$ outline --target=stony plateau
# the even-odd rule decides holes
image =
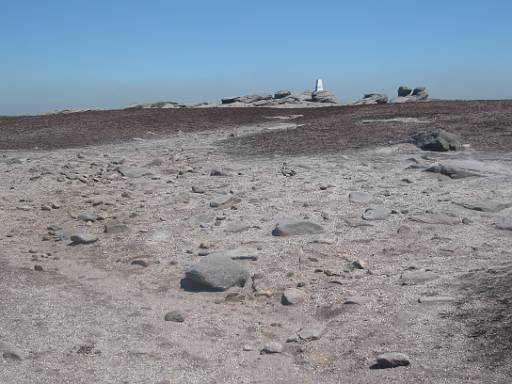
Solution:
[[[282,110],[270,108],[138,108],[35,117],[0,118],[0,214],[0,290],[0,383],[418,383],[509,383],[511,375],[512,209],[512,106],[510,102],[431,102]],[[418,145],[413,140],[418,134],[432,144],[432,133],[439,127],[458,138],[456,146]],[[261,97],[257,102],[272,102],[295,96],[284,91]],[[408,97],[414,90],[403,88],[400,97]]]

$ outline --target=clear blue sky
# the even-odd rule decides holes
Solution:
[[[394,96],[398,85],[426,85],[433,97],[445,98],[484,99],[512,98],[512,0],[401,0],[379,1],[219,0],[144,1],[118,0],[0,0],[0,114],[38,113],[57,108],[92,107],[121,107],[133,103],[166,100],[185,102],[214,101],[224,96],[273,91],[282,88],[300,91],[313,88],[315,77],[323,77],[326,87],[347,103],[369,91],[379,91]]]

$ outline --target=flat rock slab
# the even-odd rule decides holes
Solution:
[[[146,169],[142,168],[134,167],[119,167],[118,170],[121,175],[126,177],[133,178],[137,178],[141,177],[145,175],[151,174],[151,172]]]
[[[208,256],[192,267],[186,273],[186,279],[194,286],[208,290],[219,291],[224,291],[234,286],[243,286],[247,278],[247,271],[237,262],[232,260],[230,256],[224,255],[215,255],[213,256]]]
[[[512,207],[512,202],[507,202],[485,201],[477,201],[475,202],[453,202],[454,204],[462,206],[467,209],[482,212],[488,212],[495,213],[511,207]]]
[[[362,219],[370,221],[375,220],[384,220],[388,218],[392,211],[387,208],[383,207],[370,207],[372,208],[367,208],[362,215]]]
[[[418,300],[419,303],[424,304],[439,304],[455,302],[457,300],[453,297],[449,296],[421,296]]]
[[[505,218],[496,224],[496,228],[500,230],[507,230],[512,231],[512,218]]]
[[[368,193],[364,192],[351,192],[349,195],[349,200],[351,203],[362,204],[366,204],[370,202],[373,196]]]
[[[311,222],[307,221],[287,220],[283,220],[275,225],[274,229],[272,231],[272,236],[291,236],[302,235],[319,234],[325,232],[322,226],[318,224]]]
[[[214,197],[210,202],[210,207],[213,208],[225,207],[225,206],[237,204],[241,202],[241,199],[235,195],[226,195],[221,194],[214,196]]]
[[[453,166],[437,165],[428,168],[424,171],[429,172],[442,174],[449,177],[453,179],[460,179],[470,177],[481,177],[485,175],[466,169],[459,167]]]
[[[409,217],[409,220],[420,223],[429,224],[433,224],[454,225],[462,223],[462,219],[454,215],[450,215],[442,213],[425,213],[427,214],[414,215]]]

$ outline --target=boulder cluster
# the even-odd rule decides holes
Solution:
[[[257,94],[223,98],[221,102],[223,106],[236,106],[240,107],[249,106],[271,106],[294,105],[323,105],[328,104],[337,105],[338,101],[335,96],[326,90],[317,91],[317,92],[306,91],[302,93],[293,93],[288,90],[281,90],[271,94]]]
[[[402,103],[413,102],[424,101],[428,100],[429,96],[427,92],[425,87],[417,87],[411,90],[409,87],[404,86],[400,86],[398,90],[398,96],[390,102],[397,103]]]
[[[398,96],[390,101],[385,94],[375,93],[369,93],[364,95],[364,97],[352,103],[352,105],[368,105],[385,104],[389,102],[394,103],[402,103],[424,101],[428,100],[429,96],[427,92],[425,87],[419,87],[412,89],[403,85],[398,88]]]

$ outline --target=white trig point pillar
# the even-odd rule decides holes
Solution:
[[[323,84],[323,83],[322,79],[317,79],[316,82],[315,91],[314,91],[315,93],[324,91]]]

